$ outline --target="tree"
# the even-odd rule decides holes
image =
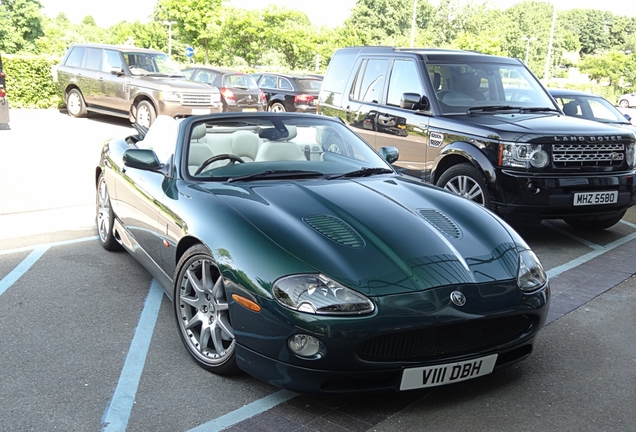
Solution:
[[[620,83],[622,77],[628,74],[632,75],[626,67],[630,63],[628,55],[617,51],[611,51],[601,55],[586,56],[579,64],[579,70],[584,73],[588,74],[589,78],[599,83],[606,78],[609,82],[609,85],[616,86]]]
[[[42,6],[39,0],[0,0],[0,51],[4,51],[9,53],[26,52],[36,52],[36,47],[35,42],[39,37],[43,36],[42,21],[43,19],[41,13]]]

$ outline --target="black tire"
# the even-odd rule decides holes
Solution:
[[[287,111],[285,107],[282,103],[278,102],[275,102],[271,104],[268,110],[271,112],[285,112]]]
[[[566,223],[574,228],[589,231],[600,231],[611,227],[618,223],[623,217],[627,211],[623,211],[609,217],[603,218],[572,218],[564,219]]]
[[[113,251],[117,251],[122,250],[122,247],[113,235],[114,216],[105,179],[104,178],[103,174],[99,175],[96,197],[96,223],[98,234],[99,242],[106,250]]]
[[[628,100],[623,99],[619,101],[619,106],[622,108],[629,108],[630,106]]]
[[[441,176],[437,182],[436,185],[452,192],[465,197],[489,209],[491,208],[491,202],[486,183],[482,175],[477,168],[470,163],[462,163],[451,167],[445,172]]]
[[[180,337],[188,352],[199,366],[218,375],[230,375],[239,372],[236,359],[234,332],[230,321],[229,308],[223,280],[214,259],[205,246],[199,244],[191,247],[180,259],[176,269],[173,303],[174,310]]]
[[[66,102],[68,114],[73,117],[79,118],[87,116],[87,111],[85,101],[81,92],[77,89],[71,89],[68,93]]]
[[[156,110],[150,102],[144,100],[139,102],[136,106],[136,111],[135,122],[140,125],[149,128],[152,124],[156,118]]]

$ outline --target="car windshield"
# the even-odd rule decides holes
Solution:
[[[511,108],[528,109],[543,109],[552,110],[556,109],[554,104],[539,82],[521,64],[515,64],[483,62],[457,63],[429,62],[428,71],[441,107],[444,114],[465,114],[469,108],[492,108],[487,110],[471,110],[475,112],[496,112],[498,108],[510,110]]]
[[[566,115],[607,123],[630,124],[630,123],[623,114],[607,100],[601,97],[592,95],[560,96],[557,94],[553,94],[559,105],[563,110]]]
[[[225,75],[223,81],[223,86],[233,88],[257,89],[258,87],[255,80],[251,75],[241,74],[233,74],[229,75]]]
[[[183,72],[179,69],[178,65],[171,60],[166,54],[162,53],[130,52],[124,52],[124,56],[129,69],[132,75],[137,76],[146,76],[150,75],[157,76],[184,77]]]
[[[306,90],[319,90],[321,89],[322,81],[317,79],[298,79],[297,82],[301,89]]]
[[[364,141],[339,122],[317,116],[281,115],[264,114],[260,115],[242,114],[201,120],[189,128],[189,139],[184,149],[184,164],[190,177],[205,181],[250,181],[258,179],[298,179],[322,177],[331,178],[346,174],[350,178],[393,173],[391,167]]]

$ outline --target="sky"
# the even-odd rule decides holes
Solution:
[[[39,0],[44,8],[44,14],[53,17],[63,11],[72,23],[78,23],[89,14],[99,26],[105,28],[124,20],[131,22],[138,21],[147,22],[158,0]],[[319,26],[325,25],[333,27],[342,24],[357,1],[355,0],[229,0],[230,4],[236,7],[247,8],[262,8],[269,4],[296,9],[306,13],[312,24]],[[629,0],[554,0],[558,10],[566,10],[574,8],[606,10],[618,15],[636,16],[636,2]],[[520,0],[489,0],[491,5],[504,9],[509,7]],[[437,4],[439,0],[428,0],[433,4]]]

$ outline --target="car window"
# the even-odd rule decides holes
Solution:
[[[198,71],[198,72],[194,77],[194,81],[195,81],[208,84],[213,82],[215,78],[216,74],[212,72],[204,71]]]
[[[88,51],[86,61],[85,68],[89,70],[93,70],[97,71],[101,70],[102,50],[101,48],[89,48]]]
[[[614,110],[604,104],[601,100],[595,99],[588,99],[588,103],[592,113],[593,118],[598,120],[613,121],[617,121],[617,117]],[[618,120],[624,121],[619,118]]]
[[[343,50],[336,53],[329,63],[328,67],[328,71],[322,84],[322,89],[327,91],[341,94],[345,92],[346,83],[350,73],[350,67],[354,64],[358,51],[352,50]]]
[[[385,76],[388,64],[388,59],[368,59],[363,61],[353,85],[353,92],[351,95],[351,99],[367,102],[379,102],[385,81]]]
[[[86,48],[84,47],[73,47],[66,60],[65,66],[73,67],[77,67],[77,68],[81,67],[82,62]]]
[[[281,78],[279,79],[278,88],[285,90],[293,90],[293,87],[291,83],[285,78]]]
[[[417,67],[414,61],[410,60],[396,59],[393,65],[389,81],[387,100],[387,104],[390,105],[399,106],[403,93],[416,93],[421,96],[424,95],[423,88]]]
[[[101,69],[103,72],[110,73],[113,67],[119,68],[123,70],[123,66],[122,62],[121,57],[118,51],[110,50],[104,50],[103,53],[102,67]]]
[[[262,78],[260,83],[260,87],[269,88],[276,88],[276,85],[277,79],[275,76],[265,75]]]
[[[194,69],[185,69],[181,71],[184,75],[186,79],[192,79],[192,76],[194,72]]]
[[[258,87],[254,79],[251,75],[239,74],[231,74],[229,75],[225,75],[223,79],[223,87],[229,87],[236,88],[238,87],[248,89],[257,89]]]
[[[322,81],[315,79],[298,79],[297,82],[300,88],[304,90],[320,90],[322,85]]]
[[[176,63],[173,62],[165,53],[141,52],[130,51],[123,54],[131,73],[138,76],[147,75],[169,76],[178,77],[183,77],[183,74]]]

